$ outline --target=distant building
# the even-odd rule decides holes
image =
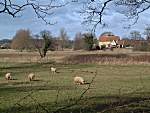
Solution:
[[[100,48],[103,46],[107,47],[105,48],[113,47],[117,47],[118,43],[118,42],[120,39],[120,37],[118,36],[112,35],[108,35],[106,34],[99,37],[99,44]]]
[[[1,39],[0,42],[0,49],[10,49],[11,40],[9,39]]]
[[[10,49],[10,43],[5,43],[0,45],[0,49]]]

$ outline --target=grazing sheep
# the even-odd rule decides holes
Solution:
[[[7,80],[11,80],[12,78],[11,73],[6,73],[5,76],[6,81]]]
[[[51,72],[56,73],[56,68],[52,67],[51,68]]]
[[[35,76],[35,74],[34,73],[30,73],[28,76],[28,77],[30,81],[34,80]]]
[[[83,78],[78,76],[74,77],[74,83],[78,84],[82,85],[80,84],[85,84],[85,82]]]

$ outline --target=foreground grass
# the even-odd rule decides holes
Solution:
[[[128,65],[124,66],[116,65],[100,65],[90,64],[78,65],[80,64],[73,65],[69,65],[55,64],[59,72],[53,75],[50,71],[50,67],[53,65],[49,63],[42,64],[38,63],[31,63],[33,64],[25,63],[1,63],[0,68],[0,113],[44,113],[59,112],[59,111],[67,113],[72,112],[77,113],[82,112],[86,113],[107,112],[105,113],[112,112],[127,112],[150,112],[150,101],[149,97],[150,89],[150,65]],[[84,77],[87,82],[89,83],[97,70],[97,75],[90,89],[86,93],[82,99],[77,103],[75,103],[80,96],[83,91],[89,86],[85,85],[78,86],[73,83],[73,76],[78,75]],[[12,72],[14,80],[8,81],[4,80],[4,76],[6,72]],[[34,72],[36,75],[36,80],[29,82],[27,76],[29,72]]]

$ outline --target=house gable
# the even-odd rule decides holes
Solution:
[[[104,36],[100,36],[99,39],[99,46],[106,45],[106,47],[109,47],[110,45],[115,46],[117,45],[117,43],[120,39],[120,37],[119,36],[111,35],[102,35]]]

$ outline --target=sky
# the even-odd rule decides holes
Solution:
[[[64,28],[67,32],[68,36],[72,39],[74,38],[76,33],[79,32],[83,32],[81,33],[88,32],[87,29],[90,27],[82,24],[81,24],[83,21],[84,20],[82,15],[79,13],[78,13],[81,9],[82,8],[82,4],[78,3],[75,4],[71,4],[64,7],[58,8],[54,10],[54,14],[48,17],[49,20],[51,20],[51,22],[56,22],[56,24],[54,25],[46,25],[41,19],[37,18],[37,17],[33,11],[29,8],[23,11],[19,17],[14,18],[9,15],[2,13],[0,15],[0,39],[5,39],[3,38],[12,39],[15,34],[17,30],[22,29],[29,29],[32,33],[33,34],[37,34],[41,31],[43,30],[47,30],[51,31],[54,36],[58,36],[61,28]],[[128,37],[131,30],[137,30],[143,33],[144,29],[150,22],[150,10],[148,10],[141,14],[137,24],[133,25],[130,29],[125,29],[124,27],[127,25],[128,21],[124,21],[124,16],[114,10],[111,10],[111,13],[108,15],[104,17],[105,21],[107,24],[108,25],[104,28],[98,27],[97,28],[95,33],[97,37],[102,33],[106,31],[108,31],[112,32],[116,35],[120,36],[121,37]],[[63,3],[66,0],[62,0]],[[49,0],[44,0],[47,1]]]

